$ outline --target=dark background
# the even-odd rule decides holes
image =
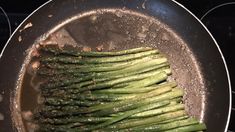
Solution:
[[[27,13],[31,13],[31,12],[42,4],[46,2],[48,0],[0,0],[0,6],[2,6],[6,11],[7,12],[16,12]],[[215,6],[216,5],[227,2],[231,2],[235,0],[175,0],[178,1],[180,3],[182,3],[184,5],[194,13],[199,16],[206,12],[209,9]]]

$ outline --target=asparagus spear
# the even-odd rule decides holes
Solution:
[[[116,129],[122,129],[129,128],[137,126],[142,126],[148,124],[158,123],[162,121],[171,119],[183,116],[187,115],[186,114],[184,110],[180,110],[178,111],[172,112],[164,114],[163,114],[156,116],[151,117],[142,119],[141,120],[133,121],[132,122],[126,121],[125,123],[119,124],[115,124],[109,127]]]
[[[167,105],[163,107],[157,109],[153,109],[146,111],[135,114],[134,113],[131,117],[130,115],[130,118],[142,118],[151,116],[158,115],[160,112],[160,114],[170,112],[179,110],[183,110],[184,109],[184,105],[182,104],[180,104],[176,102],[173,100],[171,100],[169,105]],[[116,114],[112,114],[111,116],[118,116],[123,114],[124,113],[120,112]],[[157,102],[151,102],[154,103],[159,103]]]
[[[166,132],[181,132],[196,131],[201,131],[206,130],[206,125],[204,123],[200,123],[198,124],[186,126],[181,127],[169,130],[165,131]]]
[[[151,51],[147,51],[134,54],[130,54],[121,56],[108,57],[96,58],[84,58],[80,56],[78,57],[63,57],[65,56],[57,57],[53,57],[41,58],[41,62],[43,63],[52,62],[61,62],[67,64],[71,63],[72,64],[91,64],[104,63],[117,62],[126,61],[143,57],[160,53],[156,50],[149,50]]]
[[[143,79],[147,77],[157,75],[155,76],[160,76],[164,77],[167,75],[163,72],[160,71],[162,70],[158,70],[150,72],[149,72],[138,75],[134,75],[122,78],[120,78],[108,81],[102,83],[98,83],[93,85],[85,86],[87,87],[81,87],[88,84],[96,83],[94,81],[90,81],[78,84],[74,84],[66,87],[63,87],[63,89],[68,89],[64,92],[75,93],[79,93],[85,91],[97,89],[100,89],[113,86],[117,84],[119,84],[125,82],[137,80]],[[49,92],[47,91],[45,90],[45,92]],[[58,92],[57,90],[56,92]]]
[[[101,132],[107,132],[111,131],[116,132],[116,131],[120,132],[131,131],[138,131],[138,129],[142,131],[144,131],[144,129],[149,128],[150,130],[148,131],[151,131],[151,126],[152,127],[156,126],[160,126],[161,128],[162,124],[164,126],[169,123],[175,122],[176,123],[178,121],[184,120],[188,120],[190,118],[187,116],[182,116],[175,118],[166,120],[159,122],[151,124],[147,124],[142,126],[137,126],[125,129],[122,129],[118,130],[114,128],[111,126],[105,127],[96,131]],[[135,119],[128,119],[118,122],[118,124],[126,124],[124,123],[128,121],[129,122],[137,121],[142,119],[144,118],[139,118]],[[197,122],[198,124],[198,121]]]
[[[54,95],[50,96],[48,94],[48,98],[54,98],[69,99],[84,100],[95,101],[99,100],[97,101],[112,102],[123,100],[134,98],[134,97],[139,94],[113,94],[93,93],[94,92],[87,94],[81,93],[83,94],[64,94],[60,96],[52,96]]]
[[[188,118],[188,119],[176,121],[164,124],[156,124],[158,125],[151,124],[147,126],[140,127],[136,127],[123,130],[123,132],[126,131],[144,132],[149,132],[164,131],[175,128],[185,126],[189,126],[190,124],[190,126],[194,124],[198,124],[198,121],[196,119],[192,118]],[[120,131],[122,132],[122,130]]]
[[[131,71],[131,69],[128,73],[126,70],[122,71],[124,70],[120,70],[116,72],[116,74],[112,72],[102,73],[93,74],[89,76],[89,75],[85,77],[77,78],[66,80],[59,82],[53,82],[45,83],[42,87],[52,88],[56,87],[69,85],[75,83],[77,83],[88,80],[93,78],[97,81],[102,81],[114,78],[126,77],[131,75],[135,75],[134,74],[138,73],[137,71],[136,73]],[[158,69],[160,70],[163,70],[167,72],[169,74],[171,72],[170,69],[165,68],[161,68],[162,67],[166,65],[168,65],[164,63],[153,67],[150,68],[152,69],[148,69],[148,68],[144,70],[140,71],[137,69],[139,72],[145,72],[148,70],[151,70],[155,68],[156,69],[160,68],[162,69]],[[99,77],[105,77],[101,79],[95,79],[95,78],[101,78]],[[162,63],[160,61],[162,60],[157,60],[158,63]],[[136,66],[141,68],[141,65],[138,65]],[[108,77],[110,78],[107,78]]]
[[[113,109],[116,107],[121,107],[125,105],[129,104],[129,105],[142,100],[142,101],[147,98],[150,98],[154,96],[159,95],[163,93],[167,92],[171,90],[171,87],[165,87],[161,88],[151,91],[147,93],[138,95],[133,98],[131,98],[131,99],[118,102],[111,103],[98,105],[96,106],[90,107],[88,111],[85,112],[91,112],[99,110],[107,109],[109,110],[110,108]]]
[[[51,87],[45,87],[45,86],[42,88],[43,90],[42,94],[44,95],[49,94],[49,95],[54,92],[55,93],[59,92],[59,90],[68,91],[71,91],[71,89],[69,88],[73,88],[76,87],[74,88],[79,88],[92,85],[93,83],[95,85],[96,82],[92,80],[90,81],[86,81],[76,84],[69,86],[65,87],[67,86],[63,87],[55,87],[57,88]],[[70,89],[70,90],[67,90],[69,89]]]
[[[156,58],[158,59],[153,59],[149,61],[145,62],[141,62],[136,64],[137,65],[134,65],[127,67],[126,68],[119,71],[112,71],[106,74],[111,75],[119,75],[121,71],[121,75],[123,73],[127,73],[136,71],[151,67],[164,63],[168,62],[167,61],[167,59],[165,58]]]
[[[170,87],[164,87],[155,90],[148,93],[142,94],[136,96],[132,99],[122,101],[113,103],[111,104],[107,104],[94,106],[89,108],[91,112],[92,111],[100,110],[104,109],[113,108],[118,106],[122,106],[122,108],[124,104],[130,104],[126,106],[128,107],[129,105],[131,108],[132,103],[130,102],[137,102],[137,105],[141,105],[140,106],[144,104],[148,104],[148,103],[160,101],[168,99],[172,99],[176,97],[182,96],[183,95],[183,91],[182,90],[178,88],[173,88],[176,90],[169,92],[168,91],[172,88]],[[156,93],[158,93],[159,91],[159,95],[157,97],[156,95],[151,97],[147,94]]]
[[[94,57],[103,56],[101,57],[106,56],[116,56],[121,55],[130,54],[146,51],[152,50],[152,48],[148,47],[142,47],[131,49],[124,50],[120,51],[112,52],[79,52],[78,49],[72,49],[68,50],[64,49],[60,49],[56,47],[44,47],[40,49],[44,51],[50,52],[56,55],[62,54],[74,56],[93,56],[91,57],[96,56]]]
[[[82,65],[78,64],[67,64],[53,63],[49,63],[43,64],[48,68],[45,70],[52,70],[52,69],[56,70],[60,73],[66,73],[66,71],[63,72],[63,70],[69,70],[67,69],[71,70],[67,72],[97,72],[108,71],[119,70],[135,64],[137,63],[135,62],[139,62],[143,61],[144,62],[142,57],[142,59],[138,59],[125,62],[110,63],[100,64],[86,64]],[[143,57],[145,58],[149,58],[149,62],[151,60],[150,57]],[[85,71],[82,71],[83,70]]]
[[[85,74],[85,76],[82,72],[102,70],[103,69],[107,68],[109,69],[114,67],[100,67],[102,68],[97,67],[85,69],[79,69],[63,70],[59,71],[55,70],[46,70],[46,71],[42,69],[43,70],[38,71],[38,74],[43,75],[49,75],[51,76],[56,75],[60,75],[62,74],[79,77],[83,77],[86,76],[84,80],[83,78],[82,81],[87,79],[105,77],[117,78],[136,74],[153,70],[161,68],[168,65],[168,63],[166,63],[166,58],[160,58],[149,61],[150,62],[141,61],[138,63],[133,63],[133,65],[129,65],[129,67],[124,69],[113,71],[107,72],[93,73]],[[165,71],[169,74],[172,73],[168,70]],[[79,82],[80,82],[80,80],[76,81]],[[118,68],[120,68],[119,66]]]
[[[142,70],[138,70],[138,71],[125,74],[126,73],[119,75],[115,76],[115,78],[121,78],[127,76],[138,74],[146,73],[147,72],[151,72],[156,70],[163,71],[167,73],[167,75],[170,75],[171,73],[171,71],[169,67],[168,68],[169,64],[167,63],[163,63],[149,68],[146,68]],[[139,82],[137,81],[131,81],[129,82],[118,84],[111,88],[113,88],[113,89],[126,87],[127,86],[131,84],[132,83]],[[112,76],[109,77],[112,78]]]
[[[125,121],[125,120],[121,123],[116,123],[110,126],[108,126],[108,130],[112,130],[112,131],[129,128],[137,126],[143,126],[149,124],[156,124],[162,121],[171,119],[179,117],[186,115],[185,111],[175,111],[177,112],[173,112],[159,115],[159,116],[154,117],[146,118],[139,120],[130,120]],[[58,129],[63,130],[65,130],[70,132],[81,131],[89,131],[97,129],[104,126],[90,125],[82,127],[73,127],[70,125],[64,125],[60,128]]]
[[[123,119],[128,117],[134,114],[148,110],[156,108],[163,106],[167,104],[169,104],[170,101],[168,100],[167,100],[160,102],[156,103],[143,106],[136,109],[124,112],[122,115],[115,117],[112,118],[103,123],[100,124],[93,127],[87,128],[87,130],[92,130],[102,128],[106,126],[110,125],[121,120],[123,120]]]
[[[42,84],[41,86],[42,90],[44,87],[44,89],[48,88],[52,89],[50,88],[54,88],[66,86],[76,83],[78,83],[84,81],[89,81],[89,80],[93,78],[91,77],[84,77],[82,78],[76,78],[72,79],[64,80],[57,82],[50,82]]]
[[[167,120],[157,123],[160,124],[171,123],[172,122],[182,120],[190,118],[186,115],[187,116],[183,116],[176,118]]]
[[[58,125],[44,124],[40,124],[40,126],[38,130],[35,131],[44,132],[80,132],[79,130],[75,131],[71,128],[73,128],[77,127],[75,128],[83,127],[84,125],[84,124],[77,122],[78,123],[74,123],[63,125]]]
[[[137,84],[135,86],[131,85],[125,86],[127,87],[112,89],[108,89],[96,91],[93,93],[108,93],[106,94],[115,93],[143,93],[148,92],[161,87],[165,87],[167,86],[172,87],[176,87],[177,84],[174,82],[168,82],[164,84],[160,85],[156,85],[147,87],[143,86],[146,85],[145,80],[145,79],[140,81],[139,81],[133,84]],[[161,80],[158,81],[158,78],[152,78],[155,79],[156,83],[160,82]],[[150,78],[146,78],[146,81],[148,79]]]
[[[149,73],[145,73],[140,75],[135,75],[127,77],[115,79],[110,81],[107,81],[103,83],[92,85],[85,87],[83,87],[79,89],[76,89],[80,92],[81,92],[89,90],[102,89],[108,87],[114,86],[115,84],[119,84],[125,82],[137,80],[143,79],[150,76],[159,76],[159,78],[166,78],[167,76],[165,72],[162,72],[157,70],[157,71]],[[75,86],[73,86],[71,87],[77,88],[76,84]]]
[[[175,104],[177,105],[167,106],[162,108],[156,109],[151,110],[139,113],[131,116],[132,118],[147,117],[157,115],[160,113],[165,113],[174,111],[179,110],[180,110],[184,109],[184,105],[182,104]]]
[[[83,107],[79,106],[67,106],[69,105],[65,106],[51,106],[45,105],[41,107],[40,110],[43,111],[50,111],[54,110],[69,111],[74,111],[78,109],[81,109]]]
[[[45,104],[55,106],[63,106],[67,105],[76,106],[90,106],[94,105],[101,104],[104,102],[96,101],[92,101],[82,100],[84,101],[78,100],[74,100],[70,99],[68,100],[62,99],[56,98],[58,99],[54,98],[48,98],[45,100]]]
[[[166,93],[165,92],[169,90],[165,89],[161,89],[165,91],[158,90],[162,92],[160,93],[164,93],[166,94],[159,95],[155,97],[150,98],[152,97],[144,96],[144,97],[140,99],[141,98],[136,99],[136,97],[134,97],[128,100],[124,100],[119,102],[110,103],[93,106],[86,108],[77,109],[72,111],[56,111],[50,112],[48,113],[44,112],[44,116],[47,117],[62,117],[72,115],[78,115],[84,113],[89,113],[89,116],[106,116],[115,113],[130,110],[138,107],[156,102],[163,101],[163,100],[172,99],[183,95],[183,93],[181,89],[175,88],[173,89],[176,89],[171,92]],[[156,94],[157,92],[158,91],[154,92]],[[140,95],[136,96],[139,97]],[[142,99],[145,98],[147,99]],[[168,88],[167,86],[166,88]],[[95,112],[96,111],[98,112]]]
[[[160,70],[164,71],[168,74],[172,73],[171,72],[170,68],[164,67],[168,65],[167,63],[163,63],[152,67],[143,69],[144,70],[139,70],[135,72],[128,72],[128,73],[120,71],[117,76],[109,73],[110,72],[99,74],[101,73],[88,75],[84,77],[74,78],[66,80],[64,80],[56,82],[51,82],[43,84],[43,86],[41,87],[53,88],[57,87],[66,86],[77,83],[91,79],[97,82],[101,81],[110,80],[114,79],[127,77],[129,76],[138,74],[147,72],[151,72],[155,70]],[[122,86],[126,84],[124,83],[120,84],[122,85]],[[100,79],[95,79],[98,78]],[[119,87],[121,86],[116,86]]]
[[[169,91],[171,88],[169,87],[165,87],[167,88],[158,89],[149,93],[148,95],[144,96],[139,95],[128,100],[124,100],[119,102],[110,103],[97,105],[86,108],[80,109],[78,109],[74,111],[54,111],[54,113],[50,113],[50,112],[46,115],[44,116],[49,117],[58,117],[70,115],[76,115],[84,113],[90,113],[89,115],[90,116],[102,116],[111,114],[116,112],[116,113],[120,111],[126,110],[130,110],[132,108],[137,108],[137,107],[149,104],[151,104],[150,102],[142,101],[138,102],[139,100],[143,100],[145,98],[151,98],[151,97],[156,95],[159,94]],[[140,103],[140,102],[144,102],[145,103]],[[94,112],[95,113],[92,113],[90,112]],[[101,111],[97,111],[99,110],[101,110]],[[153,102],[152,99],[151,101]],[[95,112],[96,110],[97,112]],[[137,97],[139,98],[136,98]]]
[[[47,124],[49,123],[50,124],[60,125],[65,124],[78,123],[76,122],[83,123],[98,123],[106,121],[111,119],[111,117],[91,117],[75,116],[71,116],[73,117],[57,118],[41,118],[39,121],[40,123]]]
[[[111,63],[93,64],[83,64],[85,65],[77,64],[69,64],[51,63],[45,63],[44,65],[47,67],[49,67],[49,70],[48,68],[41,70],[39,68],[39,74],[44,74],[46,75],[50,73],[53,74],[52,69],[55,70],[54,73],[55,74],[59,74],[77,72],[93,72],[108,71],[112,71],[122,69],[126,67],[131,66],[138,64],[143,64],[144,62],[148,62],[155,59],[161,59],[157,62],[159,63],[166,60],[166,58],[165,58],[158,54],[159,55],[152,55],[145,57],[128,61],[126,62],[117,62]]]

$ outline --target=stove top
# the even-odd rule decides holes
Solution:
[[[233,86],[235,81],[235,69],[232,67],[235,67],[235,59],[232,55],[233,51],[235,48],[235,8],[235,0],[204,0],[199,2],[198,0],[176,0],[187,8],[199,18],[207,27],[217,41],[225,57],[230,73],[233,91],[235,91],[235,86]],[[42,4],[48,0],[26,0],[23,2],[11,0],[6,1],[2,0],[0,4],[0,51],[1,51],[7,40],[9,36],[15,29],[31,12]],[[233,107],[229,129],[230,132],[235,132],[235,103],[233,103]],[[235,97],[235,92],[233,92],[233,102],[235,102],[234,95]]]
[[[192,3],[186,0],[178,0],[178,2],[182,3],[185,7],[192,11],[205,25],[212,34],[218,43],[222,51],[224,56],[230,73],[232,88],[233,100],[231,116],[229,127],[229,131],[235,132],[235,96],[235,88],[234,84],[235,80],[235,59],[233,55],[233,51],[235,48],[235,13],[234,15],[235,9],[235,1],[223,0],[225,1],[207,0],[203,1],[204,3],[199,2],[195,0],[195,3]]]

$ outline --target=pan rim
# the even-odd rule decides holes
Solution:
[[[179,6],[184,9],[199,22],[207,32],[210,36],[214,42],[214,43],[216,46],[220,54],[224,64],[226,72],[228,78],[229,90],[229,109],[227,119],[227,121],[224,132],[227,132],[230,121],[231,114],[232,104],[232,91],[230,76],[226,61],[222,52],[216,40],[207,28],[201,21],[200,19],[196,17],[193,13],[184,6],[175,0],[172,0],[173,2]]]
[[[172,0],[172,2],[173,2],[177,5],[184,9],[186,11],[197,20],[210,36],[214,42],[214,43],[216,46],[220,54],[224,64],[228,80],[229,88],[229,109],[227,119],[227,121],[224,132],[226,132],[228,129],[229,124],[231,115],[232,103],[232,91],[230,76],[226,61],[222,52],[216,40],[212,35],[205,25],[201,22],[199,18],[198,18],[189,10],[181,4],[175,0]],[[36,12],[46,5],[53,1],[54,0],[49,0],[43,4],[36,9],[25,18],[18,26],[11,35],[7,41],[0,54],[0,60],[2,57],[4,52],[10,41],[15,34],[19,29],[25,22],[29,18]]]
[[[235,5],[235,2],[228,2],[221,4],[217,5],[214,7],[208,10],[200,19],[202,22],[202,18],[203,19],[209,14],[213,11],[224,6],[231,5]]]
[[[0,59],[1,59],[4,52],[10,41],[15,34],[19,29],[25,22],[25,20],[26,22],[28,18],[29,18],[36,12],[46,5],[53,1],[54,0],[49,0],[37,8],[24,19],[18,26],[11,35],[8,39],[0,54]]]
[[[54,0],[48,0],[48,1],[44,3],[40,6],[37,8],[26,17],[17,27],[8,39],[5,45],[0,53],[0,60],[2,59],[4,52],[6,48],[10,42],[12,38],[24,23],[36,12],[42,8],[46,5],[53,1]],[[14,125],[18,126],[14,120],[11,120],[11,124]],[[19,131],[26,131],[25,130],[25,128],[22,128],[24,129]],[[12,96],[11,94],[9,99],[11,100]],[[17,128],[15,129],[13,129],[18,131],[20,130]],[[14,103],[10,101],[10,105]],[[11,110],[12,108],[12,106],[8,106],[10,107]],[[10,113],[11,115],[12,117],[12,112]],[[13,128],[13,126],[11,127]]]

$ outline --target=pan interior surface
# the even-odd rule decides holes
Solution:
[[[101,9],[92,11],[78,16],[75,16],[65,21],[50,31],[54,31],[43,41],[36,41],[34,45],[41,44],[57,44],[61,46],[65,44],[69,44],[80,47],[89,47],[93,50],[102,45],[104,47],[104,51],[112,51],[145,46],[153,47],[159,49],[162,53],[166,55],[170,62],[173,74],[171,79],[176,80],[181,87],[185,89],[185,93],[184,100],[187,108],[186,109],[189,114],[203,121],[204,121],[205,107],[207,100],[205,95],[206,91],[203,75],[201,73],[200,65],[197,61],[193,53],[186,42],[172,29],[167,25],[158,19],[129,10],[125,9]],[[38,92],[30,85],[30,81],[32,78],[29,68],[27,68],[22,79],[22,87],[15,92],[21,93],[16,98],[16,102],[20,103],[19,111],[33,111],[37,105],[37,96]],[[18,116],[21,116],[21,113],[17,112]],[[24,121],[24,125],[27,126],[27,122]],[[32,64],[29,62],[28,67]]]

